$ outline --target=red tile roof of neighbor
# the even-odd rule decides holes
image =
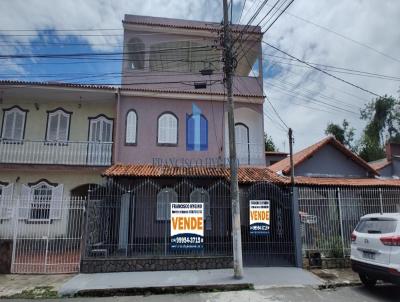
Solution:
[[[377,160],[379,161],[369,162],[369,165],[376,170],[378,170],[378,171],[387,166],[391,164],[391,161],[388,161],[387,158],[383,158],[385,159]]]
[[[222,178],[229,179],[230,175],[228,168],[220,167],[186,167],[158,166],[147,164],[138,165],[136,164],[115,164],[103,172],[103,176],[112,177],[186,177],[201,177]],[[295,181],[296,185],[304,186],[308,185],[313,186],[365,186],[400,187],[400,180],[394,179],[388,179],[366,178],[361,179],[341,178],[323,178],[296,176]],[[285,176],[281,176],[272,171],[267,168],[255,167],[240,167],[238,173],[239,183],[243,184],[264,181],[268,181],[280,185],[290,185],[290,178]]]
[[[293,155],[293,162],[295,167],[310,158],[325,146],[329,144],[331,145],[350,158],[355,162],[362,166],[367,170],[373,175],[378,175],[379,173],[365,161],[361,158],[348,149],[342,144],[333,137],[330,136],[298,152]],[[273,171],[277,172],[282,171],[284,175],[290,173],[290,158],[288,157],[268,167]]]

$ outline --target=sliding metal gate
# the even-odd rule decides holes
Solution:
[[[244,266],[295,266],[295,247],[293,229],[293,213],[290,191],[267,182],[259,182],[249,187],[247,190],[241,193],[241,213],[242,235],[242,249]],[[249,231],[249,200],[270,200],[270,233],[266,236],[251,235]]]

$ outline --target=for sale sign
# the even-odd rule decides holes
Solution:
[[[203,213],[204,207],[203,203],[171,203],[171,249],[202,249],[203,247],[204,228]]]
[[[255,235],[264,236],[269,234],[270,230],[270,200],[250,200],[249,203],[250,225],[250,234]]]

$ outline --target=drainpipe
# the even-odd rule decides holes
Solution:
[[[120,127],[120,87],[116,88],[116,104],[115,123],[115,139],[113,149],[114,150],[113,155],[113,163],[115,163],[119,161],[119,158],[118,147],[120,144],[120,132],[121,134]]]

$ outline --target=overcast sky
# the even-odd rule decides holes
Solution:
[[[331,73],[379,95],[388,94],[398,97],[400,71],[400,0],[295,0],[291,6],[264,36],[264,40],[297,57],[310,62],[393,77],[393,79],[384,78],[369,74],[360,75],[348,70],[329,68]],[[222,15],[221,0],[138,0],[17,0],[9,1],[1,0],[0,5],[0,54],[16,54],[108,51],[121,51],[122,41],[122,30],[113,30],[102,32],[108,36],[96,36],[97,32],[84,32],[93,36],[77,36],[80,32],[54,32],[54,30],[76,29],[122,29],[121,22],[124,14],[135,14],[220,22]],[[328,122],[341,123],[345,117],[359,134],[364,125],[359,119],[359,109],[374,96],[304,66],[300,63],[285,59],[284,55],[263,44],[265,78],[264,85],[266,93],[284,122],[294,129],[296,151],[324,137],[324,130]],[[116,60],[71,64],[67,61],[57,60],[66,64],[54,64],[47,60],[15,59],[2,61],[0,65],[0,79],[10,78],[25,80],[61,80],[73,82],[119,83],[120,62]],[[287,152],[286,132],[267,101],[264,106],[265,118],[265,131],[272,136],[279,149]],[[247,0],[241,22],[245,24],[261,1]],[[237,20],[244,1],[235,0],[234,5],[234,20]],[[15,29],[33,30],[29,32],[6,31]],[[269,9],[268,4],[260,13],[262,17]],[[63,42],[71,46],[50,45]],[[107,74],[101,78],[94,76],[100,74]]]

